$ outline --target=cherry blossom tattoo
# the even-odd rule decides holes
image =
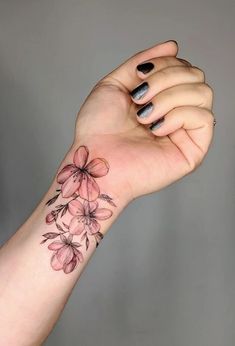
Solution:
[[[81,146],[74,152],[73,163],[67,165],[61,169],[57,176],[57,182],[61,184],[61,188],[57,190],[55,195],[45,204],[49,207],[55,203],[58,199],[69,199],[66,203],[58,205],[46,215],[45,221],[47,225],[56,225],[57,232],[49,232],[42,235],[44,239],[40,242],[43,244],[49,240],[59,238],[48,245],[48,249],[53,251],[51,259],[51,266],[55,271],[62,270],[67,274],[70,273],[76,268],[79,263],[83,262],[83,253],[88,250],[92,237],[97,247],[103,235],[100,231],[102,220],[107,220],[112,216],[113,212],[109,208],[100,207],[99,202],[104,201],[113,207],[117,207],[109,195],[101,193],[96,179],[108,174],[109,166],[106,160],[102,158],[95,158],[88,162],[89,152],[87,146]]]

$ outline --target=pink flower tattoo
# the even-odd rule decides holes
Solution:
[[[48,247],[48,249],[54,251],[54,253],[51,258],[51,265],[54,270],[59,271],[57,270],[62,270],[67,274],[73,271],[77,265],[78,262],[83,262],[83,257],[82,253],[78,249],[78,247],[82,246],[80,244],[76,242],[72,242],[73,236],[69,235],[67,239],[62,233],[59,238],[62,240],[52,242]]]
[[[56,221],[58,217],[58,213],[55,211],[51,211],[46,217],[46,222],[47,224],[51,224],[55,222]]]
[[[112,216],[112,211],[106,208],[98,208],[98,202],[92,202],[84,201],[83,204],[78,200],[74,200],[69,203],[68,209],[70,213],[74,216],[71,221],[69,227],[69,232],[72,234],[80,235],[84,230],[89,233],[92,234],[98,233],[100,229],[100,225],[97,220],[106,220]]]
[[[63,197],[68,198],[72,196],[75,192],[83,199],[91,201],[96,200],[98,197],[100,192],[99,187],[95,180],[95,179],[106,175],[109,170],[109,166],[106,160],[102,158],[96,158],[91,161],[87,163],[89,152],[86,146],[80,146],[76,151],[73,158],[74,163],[66,166],[60,171],[57,177],[58,184],[62,184],[61,188]]]
[[[88,162],[89,151],[87,147],[83,145],[76,150],[73,157],[73,163],[67,165],[58,172],[57,181],[62,187],[56,190],[56,194],[45,204],[49,207],[55,203],[59,197],[63,199],[71,199],[64,203],[56,205],[55,208],[48,213],[45,218],[45,222],[47,226],[56,226],[56,231],[44,233],[41,245],[50,240],[54,241],[48,245],[48,249],[54,252],[51,258],[51,267],[56,271],[62,270],[67,274],[71,273],[83,259],[84,252],[88,250],[92,237],[97,247],[104,235],[100,231],[102,221],[110,218],[113,214],[112,210],[99,206],[98,199],[108,204],[113,207],[117,207],[112,198],[105,193],[100,193],[100,189],[96,181],[97,178],[107,175],[109,168],[107,161],[103,158],[94,158]],[[78,238],[79,242],[73,240],[74,237]],[[66,215],[66,223],[63,221]],[[53,239],[60,238],[60,240]]]

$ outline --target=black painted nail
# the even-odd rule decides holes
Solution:
[[[154,67],[154,64],[151,62],[147,62],[145,63],[144,63],[137,65],[137,70],[145,74],[149,73]]]
[[[143,83],[135,88],[135,89],[132,90],[130,94],[134,99],[138,100],[142,98],[146,93],[148,90],[149,86],[147,82],[145,82]]]
[[[178,47],[178,42],[175,40],[168,40],[163,43],[174,42]]]
[[[164,117],[161,118],[156,121],[157,122],[151,123],[153,124],[149,127],[151,131],[153,131],[157,129],[161,126],[164,121]]]
[[[154,107],[152,102],[149,102],[149,103],[145,105],[137,111],[137,115],[141,118],[147,117],[152,111]]]
[[[190,66],[192,64],[186,60],[181,58],[177,58],[177,59]]]

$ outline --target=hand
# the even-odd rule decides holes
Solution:
[[[156,191],[170,184],[191,172],[201,163],[207,152],[212,139],[213,131],[213,120],[212,107],[213,91],[205,82],[205,77],[203,71],[186,61],[176,57],[178,50],[177,44],[173,41],[157,45],[133,56],[120,66],[97,83],[82,106],[78,116],[74,143],[75,147],[81,144],[87,145],[91,151],[108,160],[110,166],[109,181],[115,193],[123,194],[129,201],[141,195]],[[151,64],[143,65],[137,68],[138,65],[146,61]],[[138,87],[144,82],[143,88]]]

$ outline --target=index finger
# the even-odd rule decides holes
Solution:
[[[110,81],[112,84],[116,84],[124,90],[122,91],[130,92],[134,87],[137,83],[141,81],[140,77],[136,73],[136,66],[145,61],[148,60],[163,56],[176,56],[178,52],[178,45],[176,41],[168,41],[153,46],[136,54],[127,60],[100,81],[101,83]]]

